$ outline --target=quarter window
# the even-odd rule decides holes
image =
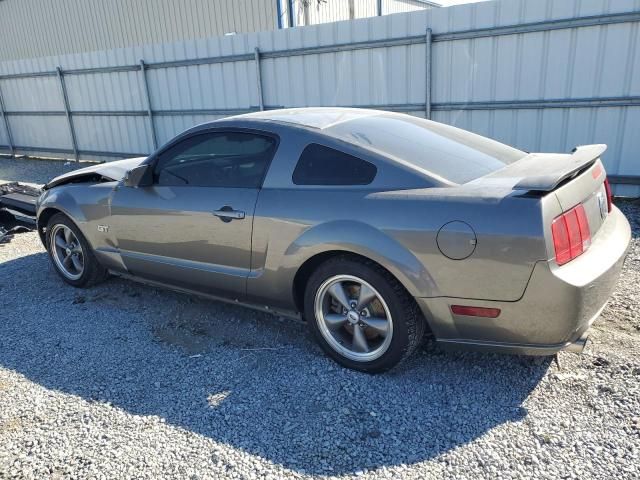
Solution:
[[[377,169],[373,164],[356,157],[328,147],[317,144],[310,144],[305,148],[300,157],[293,174],[293,183],[297,185],[366,185],[371,183],[376,175]]]
[[[154,170],[154,183],[164,186],[230,187],[235,188],[259,188],[275,150],[276,142],[272,137],[243,132],[216,132],[192,136],[171,147],[160,154]]]

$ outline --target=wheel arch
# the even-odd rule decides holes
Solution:
[[[92,250],[94,247],[92,240],[87,234],[74,216],[65,210],[57,206],[46,206],[39,211],[36,223],[38,233],[41,241],[46,250],[48,248],[46,230],[47,225],[51,218],[57,214],[61,214],[68,218],[82,234]]]
[[[372,263],[377,267],[383,270],[391,277],[408,293],[411,298],[414,296],[403,281],[388,268],[379,262],[365,255],[347,250],[342,250],[334,249],[324,251],[316,254],[307,259],[297,270],[294,277],[292,287],[292,293],[296,308],[300,312],[304,312],[304,297],[306,286],[313,272],[323,264],[332,259],[338,257],[343,257],[364,263]],[[425,318],[426,325],[429,329],[429,319]]]
[[[45,231],[47,225],[49,221],[54,215],[59,214],[64,214],[68,216],[64,211],[56,207],[46,207],[41,210],[37,218],[37,229],[41,242],[47,249],[47,245]]]
[[[435,282],[426,268],[411,251],[390,235],[366,223],[341,220],[323,223],[308,229],[289,246],[281,259],[289,268],[294,267],[295,274],[291,280],[294,285],[313,267],[334,255],[349,254],[374,262],[387,271],[414,297],[428,297],[437,295]]]
[[[39,198],[40,203],[38,207],[36,222],[38,233],[46,248],[45,230],[48,222],[55,214],[60,213],[68,217],[85,236],[90,245],[93,247],[92,241],[86,234],[81,225],[87,221],[86,216],[73,193],[67,190],[64,186],[48,190]]]
[[[307,259],[298,269],[294,277],[292,288],[293,288],[293,295],[296,307],[300,312],[304,311],[303,303],[305,290],[309,279],[315,270],[321,265],[333,258],[341,256],[356,260],[362,262],[371,262],[388,273],[406,289],[400,280],[381,264],[363,255],[346,250],[328,250],[316,254]]]

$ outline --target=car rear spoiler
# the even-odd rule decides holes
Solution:
[[[604,144],[596,144],[575,147],[570,155],[536,154],[531,154],[507,168],[508,173],[510,177],[520,177],[519,181],[513,186],[513,190],[542,191],[546,192],[554,190],[558,185],[597,160],[608,147]]]

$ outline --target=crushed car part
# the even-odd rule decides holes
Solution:
[[[42,192],[40,188],[15,182],[0,184],[0,244],[7,243],[12,239],[15,234],[31,231],[35,228],[36,207],[36,203],[39,196]]]
[[[16,182],[11,182],[0,185],[0,209],[14,211],[20,214],[32,217],[36,217],[36,202],[42,191],[40,188],[34,187]]]

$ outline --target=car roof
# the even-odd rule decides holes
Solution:
[[[228,121],[239,120],[248,120],[269,121],[290,124],[322,130],[333,126],[337,124],[360,118],[380,115],[386,113],[378,110],[354,108],[330,107],[305,107],[263,111],[250,113],[231,117],[224,119]]]

